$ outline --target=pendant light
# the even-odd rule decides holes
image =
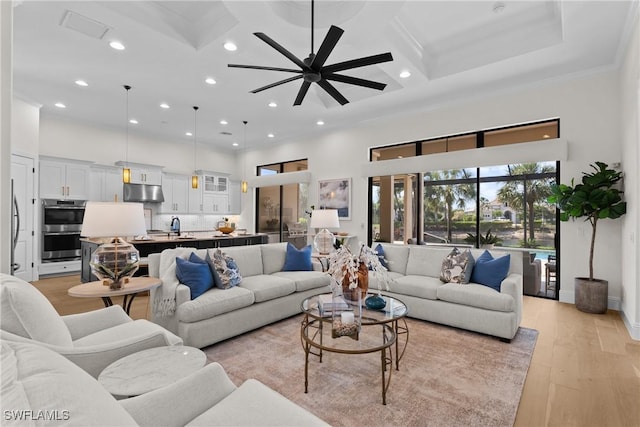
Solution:
[[[123,183],[131,183],[131,170],[128,164],[128,157],[129,135],[129,91],[132,87],[128,85],[123,86],[126,91],[126,146],[125,161],[125,165],[122,171],[122,177]]]
[[[194,172],[191,178],[191,185],[193,189],[198,189],[199,179],[196,171],[197,169],[196,164],[197,160],[197,112],[199,108],[198,106],[193,106],[194,112]]]
[[[246,126],[248,122],[245,120],[244,122],[243,120],[244,128],[244,135],[243,152],[244,150],[242,162],[243,162],[243,178],[241,184],[241,189],[242,193],[247,193],[248,189],[248,184],[246,180],[246,158],[245,160],[246,154]]]

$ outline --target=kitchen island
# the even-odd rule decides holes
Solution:
[[[139,240],[132,238],[126,238],[125,240],[134,245],[140,254],[141,259],[141,266],[136,275],[147,275],[145,258],[152,253],[159,253],[166,249],[181,247],[192,247],[197,249],[214,248],[249,245],[268,243],[268,238],[267,234],[262,233],[242,235],[234,235],[233,233],[229,235],[215,236],[212,232],[195,232],[191,233],[184,233],[180,236],[172,235],[169,233],[151,235]],[[91,272],[90,261],[93,253],[104,241],[100,239],[81,238],[81,281],[84,283],[98,280]]]

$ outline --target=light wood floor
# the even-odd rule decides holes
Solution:
[[[515,423],[516,427],[560,426],[640,426],[640,342],[631,339],[618,313],[610,310],[606,315],[593,315],[580,312],[574,306],[540,298],[524,297],[524,309],[522,326],[539,330],[539,334]],[[50,300],[61,315],[83,312],[104,307],[100,299],[73,298],[67,295],[67,289],[79,283],[79,276],[67,276],[40,280],[34,283]],[[147,318],[149,300],[148,296],[137,296],[133,303],[130,316],[136,319]],[[115,303],[121,303],[117,296]]]

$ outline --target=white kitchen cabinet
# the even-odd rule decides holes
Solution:
[[[162,174],[162,187],[165,200],[160,207],[160,211],[163,213],[187,213],[189,208],[188,197],[191,181],[191,177],[189,176],[168,174]]]
[[[203,193],[202,199],[203,201],[204,213],[221,214],[225,214],[229,213],[230,209],[229,204],[229,199],[228,195],[219,195],[207,193]]]
[[[89,201],[102,201],[106,202],[121,201],[123,200],[123,193],[122,170],[121,168],[106,166],[93,166],[90,168],[91,172],[91,189]]]
[[[90,168],[88,162],[75,162],[71,160],[67,161],[63,159],[58,160],[40,158],[40,198],[61,199],[88,200],[90,196]]]
[[[160,169],[149,168],[131,167],[131,183],[137,184],[141,184],[160,185],[162,182],[162,174]]]
[[[188,200],[188,213],[199,214],[206,213],[204,210],[204,206],[202,197],[203,195],[202,187],[203,187],[202,181],[202,176],[199,176],[199,184],[197,189],[193,189],[191,185],[189,185]]]
[[[228,177],[219,175],[204,174],[202,177],[203,179],[203,193],[228,194],[229,185],[229,181]]]
[[[232,214],[239,215],[241,212],[241,182],[237,181],[229,181],[229,196],[228,194],[229,202],[229,213]]]

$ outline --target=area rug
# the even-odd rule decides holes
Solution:
[[[380,353],[357,355],[325,353],[322,364],[312,356],[309,366],[309,391],[304,393],[304,353],[300,338],[301,314],[204,349],[209,361],[216,361],[222,365],[236,386],[250,378],[257,379],[334,426],[513,426],[525,379],[537,338],[537,331],[521,327],[511,343],[505,343],[496,338],[418,320],[407,319],[409,330],[409,342],[399,371],[393,370],[386,405],[382,405],[381,388]]]

